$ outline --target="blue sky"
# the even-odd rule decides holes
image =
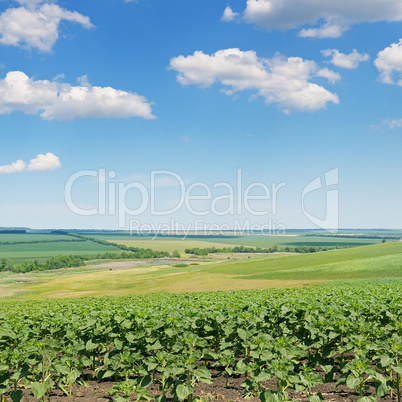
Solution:
[[[154,215],[149,204],[140,215],[128,214],[146,204],[139,191],[126,186],[140,183],[151,193],[151,171],[168,171],[173,173],[158,174],[154,189],[157,207],[166,212],[185,198],[176,176],[182,179],[185,191],[194,183],[203,183],[212,190],[209,199],[192,201],[193,209],[206,212],[200,216],[206,222],[233,225],[236,220],[258,224],[274,222],[288,228],[318,227],[312,215],[324,223],[326,216],[326,192],[324,187],[306,194],[303,213],[302,194],[308,183],[337,168],[338,180],[331,188],[337,191],[336,224],[344,228],[402,228],[401,200],[402,88],[402,6],[398,0],[348,1],[342,0],[330,5],[310,0],[157,1],[151,0],[126,1],[122,0],[79,1],[3,0],[0,5],[0,226],[26,226],[36,228],[96,228],[119,229],[119,213],[127,229],[131,219],[147,224],[178,222],[191,226],[199,215],[190,212],[185,204],[172,214]],[[213,213],[212,202],[225,194],[224,187],[212,187],[222,181],[234,188],[233,203],[243,203],[244,188],[258,181],[271,190],[274,185],[284,184],[277,194],[275,212],[272,191],[269,198],[251,201],[254,211],[269,211],[264,214],[231,211],[229,198],[218,203],[222,214]],[[86,217],[73,212],[66,203],[66,184],[73,173],[94,171],[98,176],[82,175],[73,184],[71,197],[79,210],[98,208],[98,212]],[[106,214],[99,213],[99,186],[118,190],[119,183],[125,189],[125,198],[117,191],[115,204],[121,203],[114,213],[110,196],[105,198]],[[191,195],[205,195],[208,191],[200,185],[193,187]],[[116,172],[114,177],[99,178],[99,169]],[[249,195],[264,195],[264,187],[255,185]],[[242,169],[242,190],[237,189],[238,169]]]

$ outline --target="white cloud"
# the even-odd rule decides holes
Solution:
[[[329,62],[339,67],[350,69],[354,69],[358,67],[359,63],[363,61],[368,61],[371,57],[366,53],[360,53],[355,49],[349,54],[342,53],[335,49],[327,49],[321,51],[322,55],[326,57],[331,57],[331,60]]]
[[[171,59],[169,68],[178,72],[177,81],[183,85],[198,85],[202,87],[207,87],[217,82],[221,83],[224,87],[223,92],[229,95],[245,90],[253,90],[257,91],[256,95],[264,97],[267,104],[275,103],[287,113],[291,109],[306,111],[318,110],[325,107],[330,102],[338,104],[339,100],[336,94],[331,93],[323,87],[311,82],[311,78],[317,75],[319,70],[315,62],[297,57],[284,58],[283,56],[278,55],[270,59],[262,59],[257,57],[255,51],[243,51],[236,48],[221,50],[211,55],[205,54],[201,51],[197,51],[192,55],[186,57],[182,55]]]
[[[58,157],[52,153],[47,153],[45,154],[39,154],[36,158],[32,159],[27,167],[28,172],[29,171],[42,171],[53,170],[57,169],[61,167],[61,163],[60,162],[59,157]]]
[[[343,35],[343,33],[349,29],[349,27],[345,25],[341,25],[334,23],[330,20],[326,20],[321,27],[317,28],[305,28],[300,31],[299,34],[300,37],[311,38],[337,38]]]
[[[316,74],[316,76],[325,78],[332,83],[334,83],[339,80],[341,79],[341,77],[339,73],[333,71],[328,69],[329,68],[323,68],[319,70],[318,70]]]
[[[36,158],[32,159],[28,165],[21,159],[9,165],[0,166],[0,174],[4,174],[19,173],[25,171],[45,171],[58,169],[62,166],[58,157],[52,153],[47,153],[45,154],[39,154]]]
[[[6,165],[0,166],[0,174],[5,174],[18,173],[24,171],[26,167],[26,163],[22,160],[18,160],[9,165]]]
[[[379,128],[385,126],[392,130],[398,128],[402,128],[402,119],[394,119],[390,120],[384,120],[379,127],[372,126],[374,127],[372,128]]]
[[[81,77],[81,86],[75,86],[57,81],[37,80],[28,77],[25,73],[18,71],[8,72],[4,79],[0,80],[0,114],[8,114],[14,111],[21,111],[27,114],[35,114],[39,113],[42,118],[48,120],[72,120],[82,118],[115,118],[142,117],[146,119],[153,119],[151,105],[146,98],[137,94],[114,89],[110,87],[93,87],[88,84],[85,77]]]
[[[238,17],[239,13],[233,12],[233,11],[230,6],[227,6],[225,9],[223,14],[221,18],[221,21],[225,22],[229,22],[234,20]]]
[[[243,15],[244,21],[255,24],[265,29],[293,29],[302,27],[305,25],[315,25],[319,24],[319,28],[305,29],[301,32],[301,36],[318,37],[338,37],[351,25],[358,23],[382,21],[402,21],[402,4],[400,0],[354,0],[320,1],[316,0],[247,0],[247,5]]]
[[[393,43],[388,47],[378,53],[377,57],[374,63],[380,74],[381,79],[383,83],[392,84],[397,84],[402,86],[402,39],[400,39],[398,43]]]
[[[55,4],[44,3],[43,1],[27,0],[20,0],[18,1],[23,7],[9,8],[0,15],[0,43],[5,45],[20,46],[30,48],[35,48],[45,52],[49,52],[59,37],[59,27],[62,20],[78,23],[86,28],[93,28],[89,18],[77,12],[66,10]]]

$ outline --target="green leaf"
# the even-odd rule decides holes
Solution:
[[[310,396],[309,398],[309,402],[319,402],[324,401],[324,398],[322,394],[320,393],[318,393],[318,394]]]
[[[57,373],[61,374],[68,375],[70,371],[69,367],[63,364],[54,364],[54,367],[57,372]]]
[[[392,369],[397,373],[401,375],[402,375],[402,367],[397,367],[393,366]]]
[[[0,385],[2,384],[6,384],[6,383],[8,384],[10,377],[10,375],[8,371],[2,374],[0,374]]]
[[[109,370],[100,370],[97,375],[98,382],[104,379],[112,377],[115,373],[115,371]]]
[[[357,402],[376,402],[377,400],[377,398],[376,397],[368,396],[364,396],[359,398],[358,397]]]
[[[86,346],[86,350],[89,351],[95,350],[98,346],[97,344],[93,343],[91,339],[87,341]]]
[[[260,394],[260,398],[261,402],[282,402],[287,400],[287,397],[286,393],[282,394],[282,393],[275,392],[268,390],[266,391],[265,391]]]
[[[176,388],[176,394],[178,398],[183,400],[193,393],[193,387],[187,384],[179,384]]]
[[[11,339],[16,339],[17,337],[17,335],[11,330],[0,329],[0,338]]]
[[[13,402],[20,402],[23,396],[23,392],[20,390],[15,390],[10,393],[10,396]]]
[[[31,388],[34,395],[37,399],[41,399],[46,393],[48,390],[50,386],[51,385],[47,382],[40,383],[38,382],[34,382],[32,383],[31,384]]]
[[[196,376],[202,378],[211,378],[211,375],[208,369],[204,366],[201,366],[197,368],[194,373],[195,373]]]
[[[346,385],[348,388],[355,389],[362,383],[362,379],[358,377],[355,377],[354,374],[350,374],[347,378],[346,381]]]
[[[82,356],[80,359],[83,365],[87,367],[92,365],[92,361],[86,356]]]
[[[254,381],[262,383],[260,382],[268,381],[271,377],[271,375],[269,373],[265,372],[261,372],[257,375],[259,376],[254,377]]]
[[[382,355],[380,359],[380,362],[383,367],[388,367],[392,362],[392,360],[390,356],[386,355]]]
[[[148,387],[152,382],[152,379],[150,375],[147,375],[143,377],[140,383],[140,386],[144,388]]]
[[[115,402],[125,402],[130,400],[130,396],[115,395],[117,396],[113,396],[115,397],[113,398]]]
[[[8,372],[9,368],[9,366],[5,365],[0,365],[0,372]]]
[[[376,383],[376,396],[379,398],[383,396],[389,391],[391,387],[385,382],[386,383],[382,382],[380,383]]]

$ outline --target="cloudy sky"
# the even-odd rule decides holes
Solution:
[[[1,0],[0,5],[0,226],[24,226],[38,228],[109,228],[128,227],[130,218],[147,225],[173,221],[191,225],[197,218],[209,223],[232,224],[237,220],[261,224],[272,222],[291,228],[319,227],[330,212],[342,228],[402,228],[401,202],[402,136],[402,3],[397,0],[318,1],[314,0],[231,0],[227,1],[87,0]],[[189,200],[189,196],[206,198]]]

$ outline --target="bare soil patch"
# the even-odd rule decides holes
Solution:
[[[217,370],[213,375],[214,383],[210,384],[200,383],[195,389],[194,396],[203,397],[208,401],[230,401],[234,402],[241,401],[257,402],[261,399],[254,397],[245,399],[243,396],[244,389],[240,386],[245,380],[245,376],[231,377],[229,380],[229,388],[225,388],[226,380]],[[67,396],[57,390],[53,390],[47,399],[53,402],[68,402],[113,401],[112,397],[107,394],[107,391],[116,383],[107,381],[103,382],[88,381],[87,386],[79,385],[74,385],[72,389],[72,396]],[[359,397],[357,392],[344,386],[335,387],[333,382],[313,387],[313,393],[321,392],[325,400],[329,402],[355,402]],[[301,392],[298,393],[292,390],[288,390],[289,398],[294,401],[305,402],[309,401],[307,393]],[[24,396],[23,400],[30,402],[37,401],[30,390],[23,390]],[[149,393],[156,396],[159,392],[156,385],[152,384],[148,389]],[[274,379],[266,383],[267,388],[274,390],[277,388]],[[392,402],[398,399],[389,397],[378,398],[377,400],[383,402]],[[375,396],[375,388],[371,386],[367,395],[371,396]],[[168,401],[173,402],[172,396],[168,395]],[[132,396],[131,401],[136,401],[136,395]],[[7,400],[12,401],[8,396]]]

